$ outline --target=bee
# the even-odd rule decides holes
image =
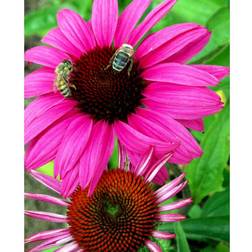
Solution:
[[[115,71],[120,72],[126,68],[129,62],[130,62],[130,64],[128,68],[128,74],[129,76],[133,66],[133,56],[135,52],[133,47],[131,45],[127,44],[123,44],[120,48],[118,48],[110,60],[109,65],[104,69],[106,70],[111,66]]]
[[[71,73],[73,70],[73,66],[72,62],[68,60],[65,60],[59,64],[56,68],[55,71],[56,75],[55,86],[60,93],[65,97],[68,97],[72,95],[70,88],[72,88],[76,89],[77,88],[73,85],[69,83],[69,77]]]

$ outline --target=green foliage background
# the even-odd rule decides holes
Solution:
[[[163,249],[163,251],[180,252],[224,252],[229,251],[229,138],[229,101],[230,97],[229,88],[229,78],[225,78],[218,87],[214,88],[221,96],[225,104],[225,108],[219,114],[205,118],[205,133],[192,132],[200,143],[204,151],[203,155],[200,159],[196,159],[186,167],[171,167],[170,172],[172,176],[176,175],[185,169],[189,181],[189,185],[183,196],[187,197],[192,195],[194,202],[192,206],[182,209],[183,213],[188,215],[188,219],[180,223],[172,224],[173,223],[163,224],[158,227],[161,230],[171,231],[177,234],[176,240],[168,241],[157,241]],[[157,25],[153,29],[154,32],[172,24],[186,22],[195,22],[205,26],[212,32],[212,37],[210,42],[206,48],[190,62],[192,63],[215,64],[229,66],[229,18],[230,14],[229,9],[229,0],[178,0],[176,5],[168,15]],[[25,45],[26,49],[39,44],[40,38],[52,28],[56,26],[56,14],[59,9],[65,8],[69,8],[74,10],[81,14],[86,20],[90,18],[92,0],[25,0]],[[31,220],[27,218],[25,227],[26,235],[43,230],[55,228],[52,224]],[[31,191],[47,193],[51,193],[27,176],[25,180],[26,191]],[[55,207],[33,202],[26,202],[26,208],[31,209],[52,211],[60,213],[63,209],[56,209]],[[39,169],[43,172],[51,174],[53,164],[51,163]],[[110,161],[111,167],[116,166],[117,161],[116,157],[117,152],[116,148],[114,154]],[[120,11],[131,1],[129,0],[119,0]],[[149,10],[154,8],[162,0],[154,0]],[[26,73],[32,70],[31,66],[26,66]],[[144,248],[140,251],[147,251]],[[25,104],[30,103],[27,100]]]

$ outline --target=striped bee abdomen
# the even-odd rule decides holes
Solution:
[[[113,69],[120,72],[121,71],[125,68],[128,63],[130,59],[129,55],[124,52],[119,52],[115,57],[113,63],[112,68],[113,66]]]

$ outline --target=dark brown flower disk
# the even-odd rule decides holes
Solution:
[[[80,110],[92,116],[96,120],[104,120],[111,123],[118,119],[126,121],[128,115],[134,112],[138,106],[141,106],[142,93],[145,86],[144,82],[139,75],[141,71],[138,66],[138,63],[135,62],[132,70],[128,76],[128,66],[121,72],[114,71],[111,66],[107,70],[106,68],[109,64],[111,57],[115,54],[115,49],[109,48],[96,48],[96,49],[81,56],[74,64],[74,69],[71,74],[69,82],[75,86],[76,90],[72,89],[73,98],[78,101]]]
[[[119,170],[106,171],[102,177],[92,196],[88,198],[87,189],[83,191],[79,188],[73,193],[67,215],[70,228],[70,232],[74,239],[85,252],[117,252],[136,251],[143,246],[146,240],[152,235],[158,216],[158,207],[155,195],[149,184],[144,181],[142,177],[137,176],[130,172],[123,171]]]

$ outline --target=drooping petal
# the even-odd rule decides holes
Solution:
[[[219,80],[215,77],[207,72],[193,67],[188,65],[184,65],[176,63],[162,63],[164,64],[159,64],[143,71],[142,76],[145,79],[149,81],[167,83],[178,85],[195,86],[214,86],[218,84]]]
[[[147,181],[150,182],[154,179],[157,174],[166,163],[172,156],[173,153],[171,152],[169,152],[160,159],[153,165],[148,169],[146,175],[144,176]]]
[[[153,179],[153,182],[160,185],[163,185],[169,177],[169,175],[168,170],[165,165],[159,170],[159,171]]]
[[[164,222],[174,222],[181,221],[185,219],[186,219],[186,217],[180,214],[160,214],[159,217],[159,221]]]
[[[123,122],[119,121],[115,123],[115,130],[118,137],[121,142],[121,143],[125,145],[126,149],[137,154],[142,154],[144,155],[149,148],[151,146],[155,147],[155,152],[160,154],[161,153],[166,153],[173,150],[178,147],[178,141],[163,142],[157,139],[152,138],[145,135],[141,133],[129,125]]]
[[[95,37],[92,30],[90,25],[85,21],[83,19],[80,15],[71,10],[67,9],[62,9],[62,10],[58,12],[57,17],[58,24],[61,31],[69,41],[83,53],[92,50],[96,45]]]
[[[177,122],[172,118],[167,115],[162,115],[159,113],[157,113],[153,110],[142,109],[138,109],[137,113],[130,116],[128,120],[130,125],[135,128],[139,131],[148,136],[159,140],[164,142],[171,141],[179,141],[180,145],[175,149],[173,156],[170,160],[171,163],[178,163],[182,164],[190,162],[194,158],[199,157],[202,153],[201,148],[191,134],[181,124]]]
[[[67,129],[65,129],[64,138],[61,143],[58,150],[55,161],[54,174],[56,178],[59,174],[63,178],[67,171],[72,169],[79,160],[84,150],[89,139],[93,123],[93,120],[87,116],[81,116],[81,115],[73,120],[72,121]]]
[[[209,36],[209,32],[204,28],[198,25],[191,23],[181,24],[171,26],[164,29],[151,35],[146,39],[143,42],[137,50],[136,57],[140,59],[140,65],[145,68],[155,65],[163,61],[169,62],[169,58],[175,55],[185,48],[192,44],[195,46],[195,42],[201,40],[207,36]]]
[[[174,179],[170,182],[168,184],[164,185],[159,189],[155,192],[158,197],[160,197],[167,191],[168,193],[168,191],[173,189],[174,188],[179,184],[180,184],[185,176],[185,175],[183,172],[180,176]]]
[[[167,232],[159,231],[153,231],[152,236],[159,239],[163,239],[167,240],[168,239],[172,239],[176,237],[176,236],[177,235],[173,234]]]
[[[190,198],[182,200],[179,201],[176,201],[172,203],[162,206],[159,207],[160,212],[173,210],[177,209],[182,208],[192,203],[192,199]]]
[[[212,75],[216,77],[219,81],[228,76],[230,72],[229,67],[224,66],[210,65],[190,65],[196,68],[207,72]]]
[[[98,121],[93,127],[93,128],[87,147],[84,152],[80,161],[80,184],[84,189],[90,182],[89,189],[89,193],[92,193],[102,174],[105,169],[109,159],[113,151],[114,143],[114,136],[113,127],[107,123],[103,121]]]
[[[166,110],[168,115],[175,119],[182,119],[191,120],[200,118],[208,115],[213,114],[219,111],[223,108],[223,104],[220,97],[213,91],[205,87],[200,87],[178,86],[168,84],[152,83],[145,90],[143,95],[147,98],[143,100],[144,104],[148,106],[153,109],[155,105],[157,109],[162,108]]]
[[[54,123],[54,122],[63,117],[69,112],[71,111],[73,112],[77,102],[73,100],[69,100],[65,99],[65,100],[60,103],[59,103],[45,111],[45,113],[41,114],[29,123],[29,124],[25,125],[25,143],[27,143],[31,140],[37,136],[44,130]]]
[[[46,240],[52,238],[56,236],[58,236],[66,234],[70,234],[69,232],[69,228],[61,228],[63,229],[59,229],[49,230],[45,231],[34,234],[29,237],[25,239],[25,243],[29,243],[39,241]]]
[[[67,207],[69,204],[65,201],[61,199],[51,196],[43,194],[37,194],[29,193],[25,193],[25,198],[28,199],[32,200],[36,200],[49,203],[61,206]]]
[[[179,192],[187,185],[187,181],[186,181],[184,182],[183,182],[177,186],[172,189],[168,190],[168,189],[164,187],[162,193],[162,195],[158,198],[157,202],[160,203],[161,203],[168,199],[173,197],[174,196]]]
[[[49,68],[42,68],[37,70],[36,70],[29,74],[25,76],[24,95],[25,98],[29,98],[46,94],[53,92],[53,88],[55,76],[54,70]]]
[[[127,166],[126,168],[127,164],[126,164],[127,162],[127,153],[124,145],[121,144],[119,140],[118,142],[118,168],[124,170],[126,169],[127,171]]]
[[[50,176],[43,174],[34,170],[31,170],[29,174],[37,181],[54,191],[59,194],[60,194],[61,189],[61,185],[59,181]]]
[[[81,56],[82,52],[82,51],[72,44],[68,39],[62,32],[59,28],[53,28],[42,38],[42,42],[54,47],[70,55],[76,57],[74,58],[78,58]]]
[[[29,144],[25,154],[25,166],[27,170],[35,169],[55,159],[57,153],[61,142],[64,136],[65,132],[65,131],[71,122],[75,117],[73,116],[69,116],[71,117],[67,117],[59,122],[57,124],[50,127],[37,137],[34,138]]]
[[[120,16],[118,20],[117,28],[116,31],[114,41],[115,48],[119,47],[124,43],[128,42],[128,39],[132,31],[136,25],[139,20],[142,16],[150,4],[152,0],[133,0],[124,10]]]
[[[187,128],[198,131],[204,131],[204,123],[203,119],[186,120],[181,119],[178,119],[180,120],[176,120]]]
[[[116,30],[118,18],[118,4],[117,0],[94,0],[93,2],[92,17],[92,26],[97,42],[100,47],[110,47]]]
[[[55,48],[44,46],[37,46],[27,50],[25,53],[25,60],[28,62],[30,62],[45,66],[51,68],[56,68],[58,64],[67,59],[69,60],[70,58],[68,55],[59,50]]]
[[[135,168],[135,170],[134,168],[136,174],[140,176],[144,176],[143,175],[146,171],[150,164],[152,157],[153,157],[154,149],[153,147],[150,147],[148,151],[143,156],[140,162],[138,162],[138,164]]]
[[[77,243],[76,242],[73,242],[69,243],[60,248],[54,251],[57,252],[75,252],[78,248],[79,250],[79,247]]]
[[[148,239],[145,243],[145,244],[151,252],[162,252],[161,248],[154,242],[153,242],[149,240]]]
[[[67,221],[67,217],[63,215],[48,212],[36,211],[32,211],[26,210],[25,213],[26,216],[31,217],[37,219],[43,220],[51,222],[62,223],[66,223]]]
[[[46,240],[30,250],[27,252],[40,252],[45,250],[51,248],[61,245],[73,240],[73,239],[70,234],[66,233],[68,234],[59,235]]]
[[[139,26],[135,29],[133,31],[130,36],[128,43],[133,46],[135,46],[144,35],[157,23],[164,17],[173,6],[176,2],[176,0],[166,0],[161,3],[153,10],[149,13]]]

